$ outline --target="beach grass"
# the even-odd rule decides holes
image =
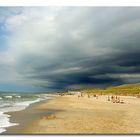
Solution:
[[[104,89],[102,88],[93,88],[81,90],[77,90],[83,93],[92,94],[99,94],[106,95],[113,94],[125,96],[136,96],[140,97],[140,83],[136,83],[138,84],[126,84],[118,86],[112,86]]]

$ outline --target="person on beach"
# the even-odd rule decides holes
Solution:
[[[117,103],[120,103],[120,97],[117,98]]]
[[[116,97],[115,101],[117,104],[118,98],[117,94]]]
[[[114,104],[116,102],[115,98],[116,99],[114,95],[112,95],[111,100]]]
[[[113,102],[114,96],[112,94],[111,98],[111,102]]]
[[[96,99],[98,99],[98,95],[96,95]]]
[[[80,97],[80,95],[78,95],[78,100]]]
[[[122,99],[120,103],[123,104],[124,104],[124,101]]]
[[[110,96],[108,96],[108,101],[110,101]]]

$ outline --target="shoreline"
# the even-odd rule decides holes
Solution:
[[[25,125],[31,121],[33,120],[31,119],[37,119],[41,114],[41,112],[39,112],[38,116],[37,113],[34,117],[31,112],[32,112],[41,104],[45,102],[50,102],[48,101],[54,99],[52,98],[48,98],[50,99],[41,100],[37,102],[30,104],[29,106],[22,110],[18,111],[14,111],[5,113],[5,114],[10,115],[10,123],[16,123],[19,125],[10,126],[6,128],[5,129],[7,130],[1,133],[3,135],[7,134],[6,135],[9,133],[10,134],[17,134],[15,135],[19,134],[17,132],[24,127],[25,127]],[[48,97],[54,97],[47,94],[45,95]],[[48,113],[49,115],[49,112]]]
[[[9,127],[6,132],[0,133],[5,135],[10,134],[15,134],[13,135],[22,134],[30,134],[28,135],[37,134],[140,134],[140,126],[138,122],[140,122],[140,103],[138,98],[132,97],[121,97],[125,99],[125,104],[112,103],[107,101],[107,96],[102,95],[99,99],[91,98],[89,99],[87,95],[79,99],[78,99],[77,95],[56,96],[55,94],[55,98],[49,100],[45,100],[41,102],[33,104],[26,109],[25,110],[12,113],[11,121],[19,119],[21,121],[20,125],[16,126]]]

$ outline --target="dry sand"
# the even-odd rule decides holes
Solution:
[[[15,133],[19,134],[140,134],[140,98],[132,97],[120,97],[125,100],[125,104],[112,103],[112,102],[107,101],[107,96],[101,96],[97,99],[92,97],[93,98],[88,98],[87,95],[78,99],[77,95],[67,95],[61,97],[59,96],[56,98],[52,100],[41,103],[35,106],[36,111],[37,110],[44,110],[42,111],[46,112],[49,110],[53,111],[53,113],[49,114],[46,113],[46,115],[43,114],[37,118],[27,123],[23,128],[19,130],[20,131]],[[28,113],[26,113],[26,117],[28,117]]]

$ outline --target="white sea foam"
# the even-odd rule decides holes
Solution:
[[[20,98],[22,97],[18,95],[19,96],[15,96],[15,97]]]
[[[10,118],[10,115],[5,114],[2,112],[0,112],[0,133],[4,132],[7,130],[5,128],[16,125],[18,125],[18,123],[11,123],[9,122]]]
[[[0,133],[7,131],[5,130],[7,129],[1,128],[0,129]]]
[[[23,110],[29,106],[29,105],[40,101],[45,99],[47,98],[43,98],[39,97],[38,99],[30,101],[24,101],[20,102],[6,103],[7,102],[0,104],[0,133],[4,132],[5,130],[6,132],[6,128],[11,126],[18,125],[18,123],[12,123],[10,122],[10,118],[11,116],[4,113],[11,112],[19,111]],[[6,97],[8,100],[8,98],[12,98],[12,96],[8,95],[10,96],[3,96]],[[21,96],[19,97],[17,94],[18,98],[22,98],[21,97]],[[16,97],[15,95],[13,98]]]
[[[3,96],[6,98],[12,98],[12,96]]]
[[[17,104],[16,102],[14,107],[12,107],[13,109],[11,110],[18,111],[23,110],[29,106],[29,105],[40,101],[43,100],[39,98],[39,99],[32,101],[26,101],[18,103]],[[8,110],[8,112],[9,112],[9,111]]]

